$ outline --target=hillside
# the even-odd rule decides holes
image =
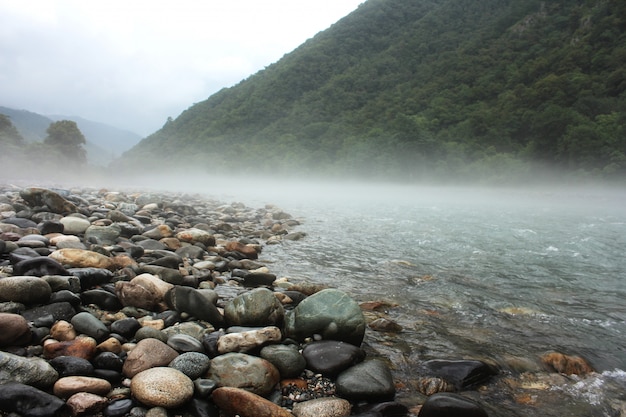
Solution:
[[[53,116],[46,116],[25,110],[19,110],[0,106],[0,113],[9,116],[13,124],[25,140],[29,143],[42,142],[46,136],[46,130],[54,121],[63,120],[71,120],[76,122],[87,141],[86,148],[88,160],[89,164],[104,166],[139,142],[141,137],[137,134],[108,125],[88,120],[78,117],[57,115]]]
[[[367,0],[358,9],[267,68],[193,106],[125,154],[118,164],[138,166],[143,161],[162,161],[170,165],[201,166],[211,170],[231,168],[249,172],[277,172],[295,170],[299,172],[376,177],[412,178],[444,176],[484,179],[523,175],[544,164],[583,174],[618,178],[626,173],[625,117],[626,63],[626,3],[618,0],[565,0],[550,2],[531,0]]]

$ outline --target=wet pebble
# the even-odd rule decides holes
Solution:
[[[136,399],[147,406],[155,407],[174,408],[183,404],[193,396],[194,388],[192,380],[183,373],[173,368],[167,367],[155,367],[143,371],[137,374],[132,378],[131,385],[131,392]]]

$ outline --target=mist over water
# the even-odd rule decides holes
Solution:
[[[170,174],[88,179],[82,185],[101,188],[198,194],[226,202],[241,202],[253,207],[274,204],[303,222],[297,229],[308,233],[303,240],[265,246],[260,258],[274,273],[294,281],[306,280],[342,289],[359,301],[385,300],[398,305],[389,310],[389,317],[403,326],[403,332],[389,337],[368,329],[368,338],[392,360],[399,378],[413,377],[420,362],[430,359],[482,359],[498,364],[505,374],[520,374],[511,364],[519,359],[539,365],[539,355],[552,350],[585,357],[599,373],[583,379],[569,379],[543,391],[531,391],[536,404],[517,404],[501,383],[479,396],[489,406],[490,416],[612,416],[619,407],[626,407],[626,350],[624,346],[626,331],[626,256],[626,189],[597,185],[579,187],[550,185],[520,188],[413,185],[328,181],[322,182],[264,178],[212,176],[189,172],[175,177]]]

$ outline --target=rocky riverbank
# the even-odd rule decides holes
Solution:
[[[136,416],[348,416],[453,416],[461,412],[473,416],[487,416],[485,408],[454,392],[480,386],[499,372],[497,366],[476,360],[436,360],[423,363],[420,376],[413,378],[411,387],[423,394],[423,407],[397,401],[397,391],[408,389],[393,377],[390,359],[365,353],[366,327],[382,332],[399,331],[397,324],[377,314],[378,302],[358,304],[347,293],[308,282],[293,282],[277,276],[258,259],[264,246],[304,238],[296,220],[275,206],[253,209],[237,203],[226,204],[195,195],[79,189],[28,188],[5,186],[0,189],[0,413],[27,416],[71,415]]]

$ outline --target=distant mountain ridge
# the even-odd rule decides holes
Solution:
[[[86,146],[88,162],[95,165],[106,165],[139,142],[142,137],[135,133],[102,123],[92,121],[75,116],[50,115],[46,116],[25,110],[19,110],[0,106],[0,114],[4,114],[10,117],[14,125],[27,142],[42,142],[46,136],[46,130],[53,121],[70,120],[76,122],[79,129],[85,137],[87,142]]]
[[[532,173],[536,164],[543,163],[585,175],[618,176],[626,175],[626,69],[626,2],[615,0],[562,0],[549,2],[534,0],[367,0],[359,8],[278,61],[231,88],[227,88],[194,105],[123,155],[118,164],[134,167],[144,161],[222,168],[236,167],[239,171],[258,172],[290,171],[366,177],[386,176],[405,178],[451,174],[459,178],[483,178]]]

